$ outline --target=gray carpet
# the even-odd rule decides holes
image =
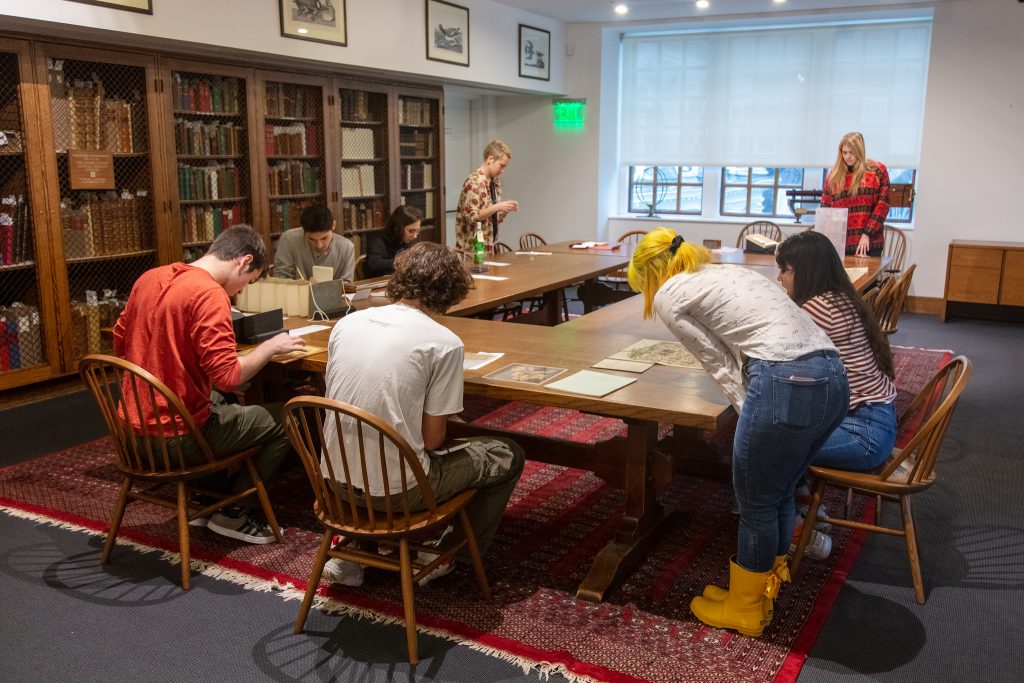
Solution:
[[[312,613],[305,638],[290,635],[298,604],[197,575],[190,592],[180,592],[178,570],[153,554],[133,557],[123,548],[105,571],[98,568],[99,539],[0,515],[0,680],[7,681],[328,681],[484,681],[539,680],[511,664],[420,634],[421,663],[413,672],[406,662],[402,628]],[[835,681],[1018,681],[1024,677],[1022,618],[1024,614],[1024,510],[1020,492],[1024,490],[1017,408],[1024,386],[1018,371],[1024,360],[1024,326],[965,321],[942,324],[927,316],[904,316],[894,343],[956,350],[973,358],[975,375],[961,401],[939,462],[937,484],[915,501],[928,605],[916,605],[901,539],[871,537],[838,600],[799,679],[800,683]],[[0,413],[0,429],[9,444],[0,453],[2,466],[102,435],[82,394]]]

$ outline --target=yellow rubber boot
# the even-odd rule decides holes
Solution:
[[[776,574],[781,582],[787,583],[791,582],[791,578],[786,555],[781,556],[777,556],[771,571]],[[720,601],[725,600],[728,594],[728,590],[714,585],[708,585],[703,592],[703,597],[713,600]]]
[[[691,610],[700,621],[715,628],[728,628],[736,630],[742,634],[754,637],[760,636],[771,617],[771,611],[781,580],[775,569],[764,572],[749,572],[731,560],[730,565],[730,587],[724,600],[718,601],[701,596],[691,600]],[[788,565],[784,564],[779,573],[788,573]],[[766,615],[765,598],[768,602]]]

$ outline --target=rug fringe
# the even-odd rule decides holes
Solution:
[[[575,683],[600,683],[598,679],[572,672],[564,664],[530,659],[498,648],[471,641],[445,630],[416,623],[417,632],[434,636],[516,665],[526,674],[534,671],[546,681],[553,674],[558,674]],[[193,571],[213,579],[222,580],[241,586],[247,590],[276,594],[285,600],[302,601],[305,593],[290,582],[283,583],[275,579],[259,579],[234,569],[223,567],[211,562],[190,557],[190,565]],[[380,613],[371,609],[347,604],[329,596],[318,593],[314,598],[312,608],[327,614],[334,614],[368,620],[375,624],[383,624],[404,626],[404,619]],[[10,516],[66,530],[105,538],[107,533],[42,514],[0,504],[0,511]],[[117,543],[119,547],[127,547],[141,554],[160,553],[160,559],[174,565],[180,565],[181,559],[180,553],[158,549],[118,536]]]

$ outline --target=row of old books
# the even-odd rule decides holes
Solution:
[[[430,157],[434,155],[434,133],[431,131],[409,130],[401,130],[399,139],[400,155],[403,157]]]
[[[198,121],[190,121],[175,116],[174,122],[176,154],[181,155],[210,156],[227,155],[243,155],[245,151],[245,129],[242,125],[231,122],[224,123],[219,121],[208,122]]]
[[[376,158],[374,137],[375,133],[374,129],[366,128],[342,127],[342,160],[363,160]]]
[[[370,93],[362,91],[343,90],[341,94],[341,117],[343,121],[374,122],[382,122],[385,116],[383,111],[371,111]]]
[[[43,334],[39,311],[37,307],[20,303],[14,303],[9,306],[0,306],[0,371],[6,371],[32,367],[40,365],[44,362],[43,351]]]
[[[72,301],[71,306],[72,323],[76,352],[78,356],[94,353],[104,353],[112,351],[112,339],[100,331],[114,326],[126,304],[126,300],[117,298],[115,290],[104,290],[105,298],[97,301],[95,292],[86,292],[86,301]]]
[[[184,243],[210,242],[225,228],[245,222],[243,207],[239,204],[232,205],[200,205],[183,207],[181,212],[182,236]]]
[[[384,202],[380,198],[367,202],[355,202],[347,201],[343,202],[343,231],[362,231],[370,229],[383,227],[385,219],[384,212]]]
[[[426,162],[417,162],[415,163],[405,163],[401,164],[401,190],[434,189],[434,183],[433,164]]]
[[[359,197],[372,196],[377,194],[375,178],[375,166],[367,164],[343,166],[341,170],[342,195],[346,197]]]
[[[115,255],[153,249],[150,237],[152,230],[146,227],[147,220],[152,214],[147,191],[139,190],[134,193],[128,192],[81,193],[73,197],[62,198],[60,211],[65,258],[83,258]]]
[[[399,105],[399,125],[433,126],[432,110],[433,102],[430,100],[411,98],[401,98]]]
[[[312,194],[321,192],[321,184],[318,169],[314,168],[309,162],[293,160],[279,162],[268,166],[268,186],[271,197],[283,195],[306,194]]]
[[[32,262],[34,255],[31,219],[28,203],[23,195],[15,195],[11,194],[0,198],[0,266]]]
[[[240,101],[241,89],[239,79],[231,77],[187,75],[175,72],[172,76],[172,92],[173,106],[176,111],[192,113],[213,113],[235,115],[240,113]]]
[[[320,154],[320,129],[318,124],[300,124],[284,126],[266,124],[265,129],[266,155],[271,156],[283,155],[298,156],[315,156]]]
[[[119,154],[128,154],[144,151],[146,147],[142,130],[136,130],[144,124],[137,121],[142,110],[140,102],[105,97],[103,83],[96,81],[75,81],[68,86],[63,96],[55,95],[51,100],[55,148],[59,153],[69,149],[84,150],[101,150]]]
[[[300,219],[302,211],[313,203],[314,199],[291,199],[293,200],[272,201],[270,207],[270,231],[271,235],[277,235],[287,230],[301,226]]]
[[[245,189],[242,185],[239,170],[232,161],[222,164],[211,164],[204,166],[194,166],[186,164],[178,164],[179,195],[181,200],[213,200],[234,198],[245,194]]]
[[[320,93],[318,89],[314,87],[290,84],[267,82],[266,87],[266,116],[270,117],[291,118],[312,118],[319,114]]]

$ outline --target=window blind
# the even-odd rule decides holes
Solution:
[[[625,35],[622,42],[620,104],[620,162],[625,165],[664,165],[826,167],[834,162],[839,138],[849,130],[864,134],[868,156],[892,167],[918,167],[931,35],[931,21],[916,20],[899,22],[655,35]]]

